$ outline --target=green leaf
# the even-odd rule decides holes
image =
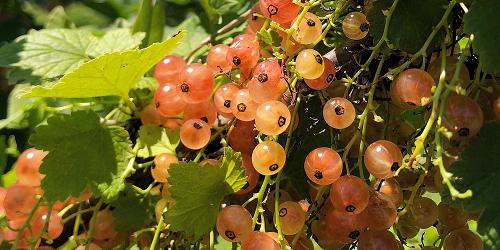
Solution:
[[[264,43],[264,45],[276,47],[279,47],[281,44],[282,39],[278,33],[276,31],[272,30],[269,32],[266,30],[262,30],[256,33],[256,34],[260,41]]]
[[[151,77],[144,77],[137,81],[134,88],[130,90],[129,95],[130,97],[134,99],[134,103],[139,107],[144,107],[151,103],[152,100],[155,92],[159,85],[155,78]]]
[[[116,230],[120,232],[126,232],[130,231],[134,229],[139,229],[149,224],[153,219],[151,215],[154,214],[154,206],[151,201],[150,196],[144,196],[137,194],[131,187],[127,187],[123,193],[119,196],[117,200],[110,204],[116,209],[112,210],[113,218],[114,225]]]
[[[415,53],[421,48],[432,31],[434,26],[438,23],[445,11],[444,7],[449,2],[445,0],[405,0],[399,1],[392,16],[388,32],[388,39],[395,48],[411,53]],[[389,9],[394,0],[381,0],[375,2],[373,7],[368,14],[368,20],[370,24],[370,32],[374,38],[375,42],[379,41],[382,35],[384,28],[386,16],[384,15],[384,11]],[[442,36],[436,36],[435,41]]]
[[[7,157],[8,157],[6,152],[7,148],[7,137],[4,135],[0,135],[0,174],[3,174],[7,166]]]
[[[496,250],[500,249],[500,217],[497,215],[500,213],[500,209],[497,205],[496,207],[492,207],[485,210],[481,215],[478,226],[478,232],[481,233],[484,244],[486,250]]]
[[[155,125],[144,125],[140,127],[139,133],[138,142],[141,146],[138,152],[137,156],[144,158],[155,156],[162,153],[167,153],[175,155],[175,150],[179,144],[180,140],[180,130],[178,129],[174,130],[168,129]]]
[[[500,156],[499,152],[500,144],[500,124],[494,123],[484,124],[478,136],[474,138],[462,154],[460,160],[455,162],[450,166],[449,170],[454,176],[459,178],[454,179],[453,184],[458,190],[463,191],[471,189],[473,193],[471,198],[463,200],[451,200],[447,188],[442,193],[443,199],[465,207],[468,211],[476,211],[484,209],[484,213],[481,217],[478,223],[478,232],[482,234],[491,242],[495,242],[497,248],[490,247],[497,250],[500,245],[500,238],[497,236],[500,231],[500,219],[496,218],[499,212],[499,204],[498,197],[495,195],[500,188],[500,182],[497,180],[500,175]]]
[[[5,128],[10,128],[15,129],[24,128],[29,125],[30,118],[36,115],[37,111],[32,109],[37,108],[37,103],[38,103],[36,99],[20,99],[16,97],[30,87],[26,84],[17,84],[14,88],[9,95],[8,100],[7,110],[7,114],[6,118],[0,121],[0,129]]]
[[[44,78],[52,78],[67,74],[71,72],[88,60],[87,52],[97,39],[88,31],[71,29],[48,29],[37,31],[31,30],[26,36],[22,37],[23,45],[23,50],[18,53],[19,61],[13,65],[25,69],[31,69],[34,75],[41,76]]]
[[[147,48],[139,50],[132,50],[121,52],[117,52],[106,54],[84,64],[76,70],[66,75],[60,79],[58,83],[51,87],[34,86],[29,92],[25,93],[22,97],[50,97],[73,98],[81,98],[107,96],[117,95],[128,99],[128,93],[136,81],[141,77],[155,64],[169,52],[178,45],[178,41],[185,35],[181,32],[164,42],[151,45]]]
[[[485,71],[492,72],[500,72],[500,49],[498,45],[498,30],[500,30],[500,19],[497,11],[500,9],[500,1],[496,0],[482,0],[480,1],[475,1],[470,8],[468,13],[464,17],[464,28],[466,33],[474,34],[474,38],[473,47],[474,51],[478,53],[480,62],[481,62]]]
[[[146,32],[146,36],[144,42],[143,41],[143,46],[147,46],[147,44],[149,40],[149,32],[151,23],[151,19],[153,10],[153,1],[151,0],[142,0],[142,3],[132,29],[132,33],[141,32]]]
[[[209,5],[220,15],[223,15],[230,12],[237,12],[241,7],[244,1],[240,0],[208,0]]]
[[[4,174],[0,177],[1,181],[3,187],[8,187],[13,184],[17,181],[16,174],[14,170],[14,168],[13,167],[10,171]]]
[[[407,122],[415,129],[421,128],[426,125],[425,115],[426,107],[424,106],[422,107],[418,107],[414,109],[404,110],[400,115],[403,120]]]
[[[184,38],[181,45],[177,47],[174,53],[181,56],[186,56],[190,54],[193,49],[197,47],[200,43],[202,41],[209,36],[206,30],[202,27],[200,19],[194,12],[188,12],[185,19],[182,23],[175,27],[169,27],[167,26],[165,31],[167,35],[175,34],[179,30],[187,30],[189,35]]]
[[[92,182],[92,186],[94,189],[98,189],[98,194],[106,201],[113,201],[125,187],[124,180],[122,176],[130,160],[133,156],[132,144],[129,138],[130,136],[128,132],[124,128],[116,126],[112,126],[107,128],[108,132],[110,133],[113,145],[115,159],[116,161],[116,166],[109,174],[111,181],[102,182],[100,183],[96,182]]]
[[[304,162],[307,155],[314,149],[320,147],[330,147],[331,144],[329,130],[330,128],[323,118],[322,114],[323,106],[320,100],[317,96],[305,96],[300,104],[298,113],[299,115],[299,124],[293,135],[290,146],[289,152],[284,169],[284,174],[289,177],[297,191],[302,192],[303,195],[307,195],[307,191],[309,188],[308,179],[304,170]],[[286,136],[280,136],[280,144],[285,145]]]
[[[48,118],[47,123],[36,128],[29,141],[32,146],[49,152],[40,168],[40,172],[47,176],[41,182],[47,200],[52,201],[63,200],[70,196],[77,197],[87,186],[91,186],[95,194],[104,196],[105,200],[112,200],[123,187],[123,183],[117,183],[116,178],[121,172],[130,157],[131,148],[127,132],[121,128],[106,129],[102,126],[96,113],[89,111],[79,111],[66,115],[56,115]]]
[[[116,29],[108,32],[93,45],[88,54],[93,57],[97,57],[104,54],[109,53],[122,51],[134,49],[138,48],[145,36],[144,32],[140,32],[133,34],[127,29]]]
[[[201,166],[194,162],[174,164],[170,166],[168,180],[171,185],[169,190],[175,202],[173,206],[166,212],[165,219],[171,226],[171,230],[176,231],[182,231],[193,236],[197,239],[212,229],[216,220],[222,200],[225,196],[236,192],[244,186],[246,180],[244,168],[241,165],[241,157],[240,153],[235,153],[231,148],[225,148],[223,161],[220,166],[213,166],[209,165]]]
[[[48,15],[46,20],[44,26],[47,29],[68,28],[74,28],[74,25],[66,14],[63,7],[61,6],[55,6]]]
[[[149,31],[148,45],[152,44],[156,42],[160,42],[163,40],[165,21],[166,23],[165,4],[163,1],[156,1],[155,6],[154,4],[151,20]]]

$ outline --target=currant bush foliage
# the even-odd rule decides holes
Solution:
[[[46,125],[38,126],[29,141],[32,145],[43,150],[50,151],[49,155],[45,158],[40,170],[40,172],[48,176],[42,180],[42,187],[45,191],[46,198],[51,201],[63,200],[69,196],[77,197],[86,187],[90,186],[94,192],[102,195],[106,200],[113,201],[125,187],[121,176],[129,161],[132,156],[131,144],[128,138],[128,134],[123,128],[117,127],[107,128],[101,125],[98,115],[91,111],[78,111],[67,115],[56,115],[49,118]],[[75,140],[81,143],[75,144]]]
[[[482,128],[477,137],[473,139],[470,145],[461,155],[461,159],[450,166],[450,169],[453,174],[462,177],[455,180],[456,187],[463,191],[470,188],[474,195],[469,199],[453,201],[458,205],[463,206],[470,211],[484,211],[478,223],[478,231],[485,236],[487,245],[493,249],[500,244],[500,220],[497,215],[499,211],[498,206],[498,198],[490,195],[500,189],[500,185],[496,178],[500,173],[500,169],[498,165],[500,158],[499,150],[500,146],[500,126],[497,124],[487,124]],[[449,194],[445,188],[442,194],[444,198],[450,200]]]
[[[182,231],[193,236],[198,239],[213,228],[217,217],[222,199],[227,195],[232,194],[240,190],[246,184],[245,169],[241,165],[241,155],[229,148],[225,148],[223,161],[217,166],[209,165],[201,166],[194,162],[173,164],[170,168],[168,180],[171,186],[169,190],[173,199],[177,202],[165,213],[165,220],[169,221],[174,231]]]
[[[145,49],[120,52],[109,53],[88,62],[82,65],[77,69],[61,78],[55,85],[49,87],[35,86],[21,97],[50,97],[73,98],[79,98],[109,96],[113,95],[127,98],[130,90],[139,79],[155,64],[167,53],[177,46],[179,41],[185,34],[180,32],[178,35],[161,43],[154,44]]]

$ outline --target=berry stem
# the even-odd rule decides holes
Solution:
[[[215,231],[211,230],[209,235],[210,239],[209,238],[210,242],[210,248],[208,249],[213,250],[214,250],[214,232]]]
[[[33,239],[32,243],[33,247],[35,247],[38,241],[42,238],[43,234],[47,232],[49,224],[50,218],[52,211],[52,206],[51,204],[48,208],[46,216],[47,216],[44,222],[44,224],[40,233]]]
[[[271,177],[269,176],[265,176],[265,177],[257,195],[257,204],[252,220],[252,227],[254,228],[257,222],[258,216],[262,209],[262,203],[265,192],[268,185]]]
[[[339,17],[341,12],[349,5],[347,4],[349,0],[339,0],[337,3],[336,8],[333,14],[328,18],[328,22],[321,35],[317,40],[310,45],[309,44],[310,49],[314,47],[325,38],[329,31],[332,27],[335,27],[335,22],[338,18]]]
[[[373,104],[373,100],[378,81],[377,81],[379,77],[385,60],[385,56],[382,56],[379,62],[374,78],[374,80],[367,95],[368,97],[368,102],[363,112],[359,117],[360,121],[359,122],[358,130],[361,131],[361,138],[359,147],[359,151],[357,163],[360,178],[364,180],[363,163],[363,157],[365,146],[365,139],[367,127],[368,116],[369,112],[375,110],[375,105]]]
[[[30,222],[34,215],[34,214],[40,205],[41,203],[42,197],[40,197],[35,205],[28,215],[26,219],[18,230],[19,233],[17,233],[16,237],[12,246],[11,250],[15,250],[18,249],[18,245],[22,235],[23,230],[29,227],[30,226],[29,222]]]
[[[234,117],[233,119],[224,126],[221,128],[217,130],[217,132],[212,135],[207,144],[207,145],[214,141],[217,137],[221,135],[225,130],[231,128],[232,125],[235,121]],[[207,146],[204,146],[203,148],[199,150],[193,162],[197,163],[200,161]]]
[[[93,214],[89,223],[89,228],[87,232],[86,239],[86,243],[85,250],[89,250],[90,248],[90,244],[93,233],[94,232],[96,223],[97,215],[100,209],[103,204],[103,200],[101,198],[96,205],[93,210]]]
[[[428,48],[431,44],[434,38],[437,34],[443,27],[446,28],[448,18],[453,8],[456,4],[456,0],[452,0],[448,5],[442,17],[439,22],[434,28],[430,35],[428,37],[424,44],[417,53],[412,56],[409,60],[402,64],[398,67],[393,69],[388,72],[380,78],[389,78],[397,74],[403,70],[409,67],[414,61],[424,55],[424,60]],[[447,53],[443,54],[444,55]]]
[[[213,38],[216,39],[218,35],[219,36],[228,32],[232,31],[233,28],[244,22],[251,13],[252,9],[249,9],[249,10],[243,13],[236,19],[228,23],[213,34],[207,37],[195,48],[194,48],[186,58],[186,62],[187,60],[189,62],[193,60],[196,53],[210,43]]]
[[[159,240],[160,233],[164,225],[164,219],[162,215],[161,217],[156,228],[155,233],[153,239],[151,243],[150,250],[155,250],[156,248],[156,246]],[[163,214],[165,211],[164,209]]]
[[[400,0],[395,0],[389,9],[389,10],[386,15],[385,23],[383,32],[382,36],[375,46],[373,47],[372,52],[367,60],[355,74],[355,75],[346,82],[346,87],[347,87],[344,93],[344,97],[346,97],[349,91],[350,87],[361,73],[367,69],[370,64],[377,54],[382,45],[386,42],[388,42],[388,35],[390,23],[393,14],[399,1]]]

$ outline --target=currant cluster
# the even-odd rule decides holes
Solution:
[[[42,240],[53,240],[58,238],[63,232],[64,223],[68,221],[71,217],[62,218],[67,211],[65,208],[83,203],[88,203],[93,193],[88,188],[77,197],[69,197],[65,200],[54,203],[49,203],[42,198],[44,192],[40,187],[41,181],[45,176],[39,172],[39,168],[47,152],[32,148],[24,151],[19,157],[15,165],[16,178],[17,182],[7,188],[0,188],[0,213],[4,215],[8,223],[0,232],[0,241],[8,241],[12,243],[16,242],[19,249],[27,249],[36,247],[36,249],[55,249],[48,246],[38,246]],[[96,223],[95,230],[92,236],[95,247],[90,249],[98,249],[110,247],[118,241],[122,240],[114,228],[110,210],[102,210],[97,215],[99,223]],[[78,237],[84,239],[86,235],[82,234]],[[86,246],[81,246],[76,249],[84,249]]]

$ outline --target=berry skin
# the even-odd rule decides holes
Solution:
[[[267,61],[260,62],[255,68],[253,74],[253,79],[264,85],[269,85],[275,87],[277,86],[282,74],[282,72],[281,65],[276,61],[278,60],[265,60]]]
[[[236,151],[240,152],[243,154],[247,154],[251,155],[252,152],[257,145],[255,138],[258,134],[258,132],[255,128],[255,123],[252,121],[245,121],[237,120],[234,125],[233,129],[230,132],[228,136],[228,142],[231,147]]]
[[[260,103],[272,100],[276,100],[283,91],[283,83],[281,65],[275,60],[265,60],[267,61],[260,62],[254,70],[252,79],[248,84],[248,88],[250,95],[255,102]],[[286,87],[286,81],[285,84]]]
[[[373,182],[372,188],[384,194],[392,201],[395,206],[395,207],[399,207],[403,204],[404,200],[403,193],[400,186],[398,182],[395,178],[390,178],[388,179],[378,179]]]
[[[61,218],[56,211],[52,210],[50,214],[48,214],[48,207],[39,207],[35,213],[30,224],[34,235],[39,235],[43,231],[45,223],[46,223],[47,219],[49,220],[48,224],[47,231],[43,233],[42,238],[47,239],[56,239],[62,234],[63,230],[63,226],[61,222]]]
[[[234,194],[241,195],[246,194],[251,192],[256,186],[258,182],[259,178],[259,174],[255,169],[252,163],[251,154],[244,153],[243,155],[242,153],[242,164],[245,169],[245,174],[247,178],[245,185],[237,192]]]
[[[410,210],[410,216],[412,220],[414,225],[422,229],[428,228],[434,224],[438,218],[438,208],[434,201],[428,198],[424,197],[416,197],[411,205]]]
[[[276,191],[274,190],[269,193],[269,194],[266,201],[266,207],[270,212],[274,214],[275,212],[275,207]],[[279,205],[287,201],[292,201],[292,197],[291,196],[288,192],[284,190],[280,190],[279,193]]]
[[[305,79],[306,84],[311,88],[315,90],[322,90],[328,88],[333,82],[335,78],[336,71],[335,66],[332,61],[324,57],[323,56],[324,65],[325,63],[325,68],[323,73],[319,78],[313,79]]]
[[[445,80],[450,83],[455,73],[456,65],[458,62],[458,58],[455,56],[447,56],[446,59],[446,76]],[[433,61],[429,64],[428,70],[427,70],[434,80],[434,81],[438,83],[441,72],[441,62],[442,58],[438,57]],[[470,79],[469,71],[465,65],[462,65],[460,71],[459,76],[459,80],[463,83],[459,85],[466,86],[462,84],[464,83],[467,84]]]
[[[444,225],[448,228],[452,230],[460,228],[466,225],[467,221],[467,219],[465,211],[461,208],[456,208],[449,205],[443,202],[441,202],[438,206],[438,219],[440,224]]]
[[[20,184],[13,184],[7,188],[7,189],[3,203],[3,205],[7,218],[11,220],[18,219],[24,219],[29,214],[36,203],[37,202],[35,189],[32,187]]]
[[[252,7],[250,15],[248,16],[248,20],[247,33],[255,34],[256,33],[260,30],[264,23],[264,19],[254,15],[255,14],[261,14],[259,4],[257,4]]]
[[[180,82],[176,85],[184,102],[192,104],[200,103],[206,101],[210,98],[214,84],[213,72],[209,67],[201,64],[196,63],[187,66],[183,70],[180,75]]]
[[[346,244],[354,242],[358,239],[363,232],[366,227],[365,222],[364,213],[359,214],[347,213],[343,211],[331,210],[326,216],[327,228],[331,236],[335,241]]]
[[[294,4],[292,0],[259,0],[260,11],[264,16],[269,18],[281,24],[285,24],[289,23],[295,19],[298,15],[300,8],[298,5]]]
[[[257,79],[253,79],[248,82],[248,89],[251,97],[253,101],[257,103],[261,103],[273,100],[277,100],[287,87],[286,79],[281,78],[276,85],[264,84],[260,83]]]
[[[154,99],[156,110],[160,115],[167,116],[173,116],[177,115],[183,111],[186,105],[186,104],[181,95],[181,93],[175,84],[169,83],[164,83],[155,91]]]
[[[241,89],[235,93],[231,101],[231,109],[234,116],[238,119],[244,121],[251,121],[255,119],[256,111],[258,104],[254,102],[249,93],[248,89]]]
[[[426,72],[420,69],[407,69],[399,74],[393,82],[390,92],[391,98],[394,103],[402,108],[412,108],[416,106],[422,106],[425,104],[422,100],[422,98],[431,98],[432,94],[431,90],[435,83],[431,76]]]
[[[210,139],[211,134],[209,125],[203,121],[198,119],[192,119],[185,122],[182,126],[180,130],[180,139],[184,146],[190,149],[200,149],[207,145]]]
[[[241,244],[241,250],[279,250],[281,249],[279,243],[269,234],[265,232],[255,231],[253,232],[252,232],[245,238]]]
[[[281,102],[277,101],[268,101],[258,106],[256,113],[255,122],[257,130],[261,132],[266,135],[278,135],[284,132],[288,127],[290,123],[291,117],[290,111],[286,105]]]
[[[238,40],[234,42],[229,48],[226,56],[226,60],[227,64],[231,66],[232,68],[249,69],[253,68],[258,62],[260,55],[259,50],[259,46],[257,40],[251,40],[245,39],[243,40]]]
[[[155,78],[160,84],[167,83],[177,83],[180,81],[179,76],[181,72],[186,66],[185,60],[180,57],[175,55],[170,55],[165,57],[155,66],[154,70],[154,74]]]
[[[360,40],[364,38],[368,33],[369,25],[365,15],[363,13],[357,12],[350,12],[345,18],[342,24],[342,28],[344,33],[347,38],[354,40]]]
[[[325,64],[322,56],[316,51],[312,49],[307,49],[302,51],[297,55],[296,62],[296,69],[299,74],[305,79],[316,79],[322,76],[325,69]]]
[[[380,192],[372,192],[370,196],[369,202],[367,207],[364,211],[367,225],[370,230],[386,230],[390,228],[395,222],[397,217],[397,211],[395,206],[388,196]]]
[[[265,175],[272,175],[278,173],[284,166],[286,159],[286,155],[282,146],[276,142],[272,141],[264,141],[256,146],[252,153],[252,162],[255,168],[260,174]]]
[[[140,115],[141,123],[145,125],[148,124],[152,124],[161,125],[168,121],[168,118],[163,116],[156,110],[155,105],[154,103],[150,103],[141,110]]]
[[[379,140],[369,145],[366,150],[364,156],[364,162],[366,166],[368,171],[377,178],[384,179],[388,178],[393,177],[395,173],[400,167],[402,163],[403,156],[398,146],[391,142],[386,140]]]
[[[316,184],[321,185],[329,185],[336,181],[340,176],[342,172],[342,160],[339,154],[335,151],[329,148],[325,147],[315,149],[308,154],[305,160],[304,166],[305,172],[309,179]]]
[[[164,183],[167,182],[168,172],[168,170],[171,164],[179,162],[178,161],[177,156],[166,153],[162,153],[164,154],[157,155],[154,159],[154,163],[151,169],[151,172],[152,176],[156,181]]]
[[[322,32],[322,26],[321,22],[317,16],[313,13],[307,12],[299,24],[298,28],[292,35],[293,39],[298,42],[302,44],[311,44],[317,40],[321,36]]]
[[[206,61],[207,61],[207,65],[212,69],[214,74],[221,74],[229,72],[231,69],[231,65],[227,63],[226,59],[229,48],[229,46],[222,44],[220,44],[215,46],[211,47],[208,53]]]
[[[443,120],[443,124],[447,130],[453,133],[452,138],[456,140],[464,140],[472,137],[476,135],[479,131],[483,124],[484,118],[483,112],[478,104],[474,100],[469,97],[460,95],[451,95],[446,99],[445,110],[445,115]]]
[[[223,85],[219,88],[217,90],[214,94],[214,103],[215,107],[220,114],[229,114],[232,112],[231,108],[232,104],[231,101],[236,92],[240,89],[237,84],[228,83],[230,84],[225,84]]]
[[[343,129],[349,127],[354,121],[356,116],[356,112],[354,107],[352,103],[348,100],[344,98],[340,97],[336,97],[329,100],[325,105],[323,109],[323,116],[328,125],[334,128],[339,129]]]
[[[306,220],[305,213],[299,203],[292,201],[287,201],[280,204],[278,212],[274,214],[274,223],[276,223],[276,216],[280,216],[280,223],[282,231],[284,235],[294,235],[298,233],[302,228]]]
[[[369,196],[370,196],[368,187],[364,181],[358,177],[350,175],[340,177],[332,184],[330,194],[330,198],[336,210],[341,211],[345,213],[351,213],[358,214],[362,212],[367,206],[369,201]]]
[[[453,231],[445,237],[443,248],[445,250],[483,250],[483,243],[480,237],[471,231],[467,229],[459,229]]]
[[[219,213],[217,218],[216,227],[221,237],[228,241],[233,242],[240,242],[244,240],[252,231],[252,218],[250,214],[246,209],[241,206],[237,205],[231,205],[223,208]]]
[[[207,124],[212,125],[214,124],[217,116],[217,112],[215,107],[213,103],[211,101],[207,101],[202,103],[196,104],[189,104],[185,107],[183,115],[183,120],[184,122],[191,119],[199,119],[206,122]]]
[[[386,230],[370,230],[363,233],[360,237],[358,243],[358,249],[361,250],[399,250],[401,243],[396,239],[392,233]]]
[[[48,153],[34,148],[31,148],[24,151],[19,157],[16,163],[15,167],[16,177],[19,184],[21,184],[35,187],[40,186],[40,182],[45,176],[39,173],[39,168],[42,163],[43,159]]]
[[[102,210],[97,213],[95,226],[94,227],[94,231],[92,235],[93,238],[99,240],[103,240],[114,237],[117,233],[114,229],[114,224],[113,219],[112,212],[108,210]]]

